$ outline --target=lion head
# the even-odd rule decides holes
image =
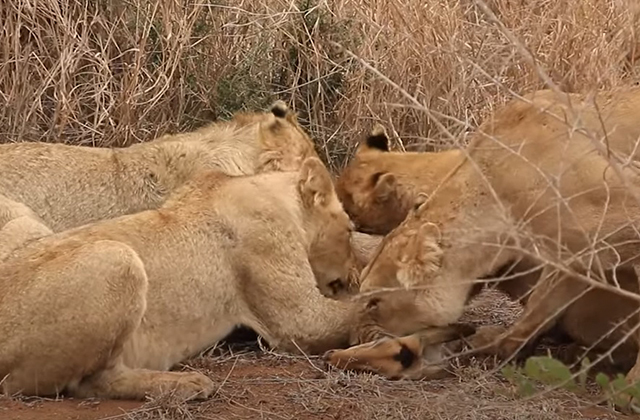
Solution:
[[[262,128],[259,132],[259,138],[260,154],[256,170],[257,172],[272,171],[294,171],[299,170],[304,160],[309,157],[319,158],[315,150],[313,141],[298,122],[296,113],[290,110],[283,101],[277,100],[270,108],[270,114],[261,119]],[[249,118],[245,116],[237,118]]]
[[[351,338],[352,344],[367,342],[389,333],[398,336],[409,334],[419,330],[448,325],[457,321],[462,314],[466,298],[458,299],[459,289],[452,286],[441,270],[444,255],[441,232],[438,226],[424,219],[425,196],[421,195],[405,220],[384,239],[377,252],[362,272],[360,288],[353,314],[354,325]]]
[[[401,223],[409,212],[405,205],[406,199],[397,187],[396,177],[393,173],[383,170],[381,163],[389,154],[389,139],[383,126],[377,124],[363,143],[359,146],[353,159],[340,175],[336,184],[336,191],[344,206],[345,210],[352,219],[358,231],[377,234],[386,234]]]
[[[188,167],[183,170],[189,174],[195,165],[194,160],[203,167],[221,169],[231,175],[246,175],[274,171],[298,171],[304,159],[308,157],[318,157],[312,139],[298,123],[296,115],[283,101],[278,100],[267,110],[255,112],[237,112],[230,120],[213,122],[194,131],[175,134],[165,134],[152,142],[166,147],[169,142],[175,149],[170,151],[168,158],[174,167],[183,162]],[[184,158],[195,154],[197,158]]]
[[[351,234],[353,230],[353,225],[337,197],[330,174],[322,162],[317,157],[309,157],[303,161],[298,186],[299,194],[303,210],[305,230],[308,236],[309,250],[309,261],[314,273],[319,290],[326,296],[334,296],[349,284],[356,256],[354,256],[351,241]]]

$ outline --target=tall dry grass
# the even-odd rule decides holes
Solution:
[[[120,146],[150,139],[164,133],[190,129],[242,109],[260,109],[278,97],[290,103],[315,138],[322,156],[334,167],[339,166],[363,134],[376,120],[384,123],[406,148],[448,147],[452,139],[443,133],[443,128],[457,136],[474,128],[493,107],[510,97],[509,89],[521,92],[545,86],[501,31],[489,21],[472,0],[427,2],[420,0],[93,0],[0,0],[0,141],[41,141]],[[490,5],[504,25],[520,39],[562,89],[576,91],[632,84],[639,76],[634,60],[640,57],[640,23],[636,0],[493,0]],[[399,90],[364,67],[363,62],[372,66],[432,110],[443,126],[436,125],[425,112],[412,108]]]

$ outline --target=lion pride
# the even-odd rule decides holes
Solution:
[[[5,394],[50,395],[65,391],[79,397],[143,398],[145,394],[174,389],[181,397],[207,396],[215,389],[211,381],[200,373],[164,372],[175,364],[221,339],[239,323],[257,330],[271,345],[294,350],[293,340],[305,351],[316,351],[341,345],[348,333],[344,303],[323,298],[315,288],[314,271],[319,275],[346,275],[349,254],[349,221],[334,193],[329,175],[319,160],[310,157],[297,172],[273,172],[251,177],[231,177],[216,171],[201,172],[170,196],[162,207],[95,223],[32,241],[10,254],[0,267],[0,374]],[[308,250],[327,242],[343,252],[312,259]],[[318,234],[330,224],[330,236]]]
[[[238,324],[247,325],[264,337],[270,345],[284,350],[317,353],[348,344],[350,303],[324,298],[315,286],[316,282],[348,274],[351,258],[350,233],[352,225],[336,196],[329,173],[319,159],[311,157],[302,162],[301,170],[232,177],[214,170],[200,172],[172,194],[160,207],[95,223],[38,238],[11,252],[0,266],[0,370],[3,391],[8,394],[53,395],[63,392],[76,397],[140,398],[169,391],[184,399],[208,397],[216,388],[209,378],[198,372],[169,372],[170,367],[219,341]],[[436,329],[431,340],[449,340],[471,332],[468,328],[453,326]],[[18,223],[25,223],[24,212],[14,211]],[[333,247],[335,252],[313,252]]]
[[[600,92],[595,96],[538,91],[508,103],[480,126],[467,149],[461,153],[441,187],[428,197],[420,197],[403,222],[388,235],[362,276],[360,304],[354,312],[353,342],[363,342],[383,332],[401,336],[457,321],[475,288],[472,280],[487,277],[516,261],[534,261],[544,269],[539,281],[527,299],[524,313],[508,330],[496,338],[489,350],[506,357],[516,352],[527,342],[558,324],[580,344],[607,350],[620,341],[616,354],[633,366],[627,375],[629,381],[640,379],[640,360],[638,356],[638,333],[634,332],[638,311],[636,267],[640,253],[638,233],[640,179],[637,169],[637,147],[640,131],[638,120],[640,105],[640,87],[631,89]],[[376,365],[381,356],[374,351],[367,352],[358,348],[359,367]],[[329,363],[341,365],[357,351],[346,350],[327,353]],[[617,283],[621,286],[616,293],[605,288]],[[395,370],[402,371],[403,367],[396,363]]]
[[[47,228],[56,232],[105,219],[159,207],[174,190],[180,187],[202,169],[217,168],[230,175],[252,174],[265,171],[289,171],[299,169],[302,161],[308,157],[318,157],[311,139],[298,123],[296,115],[283,101],[276,101],[266,112],[237,113],[231,120],[213,123],[191,132],[162,136],[152,141],[123,148],[101,148],[30,142],[0,145],[0,192],[7,199],[24,204],[42,220]],[[318,283],[318,287],[328,296],[339,296],[352,288],[364,263],[356,259],[347,285],[334,279],[328,284]],[[351,240],[357,258],[360,247],[369,248],[372,239],[359,235]]]

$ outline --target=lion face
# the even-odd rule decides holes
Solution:
[[[400,224],[407,215],[407,210],[403,208],[402,200],[395,186],[395,178],[393,174],[373,171],[365,165],[355,163],[342,173],[337,184],[338,196],[342,202],[345,210],[353,221],[357,230],[364,233],[385,235]]]
[[[353,253],[351,241],[351,234],[353,230],[353,225],[337,197],[328,171],[318,158],[312,157],[305,160],[300,171],[300,178],[298,187],[304,213],[305,227],[308,236],[309,246],[309,261],[315,276],[318,288],[325,296],[334,297],[350,287],[350,279],[356,259]]]
[[[384,332],[400,336],[430,327],[446,325],[457,320],[458,316],[450,313],[446,306],[449,302],[447,285],[439,275],[443,254],[438,227],[428,222],[424,222],[419,208],[425,198],[421,198],[414,209],[409,215],[406,220],[384,239],[379,252],[364,269],[361,276],[360,294],[357,298],[358,302],[354,307],[354,326],[351,339],[353,345],[374,339]]]
[[[325,226],[317,234],[310,248],[309,260],[315,276],[318,288],[324,296],[338,298],[347,294],[353,289],[353,282],[358,279],[352,275],[355,259],[352,254],[351,237],[353,225],[335,197],[334,209],[318,213],[314,217],[319,226]]]
[[[380,159],[386,158],[385,154],[389,151],[388,138],[383,127],[378,125],[374,128],[365,141],[358,149],[355,156],[349,164],[342,172],[336,184],[336,190],[345,210],[354,222],[356,229],[361,232],[373,234],[387,234],[401,223],[407,215],[408,209],[404,208],[403,201],[399,193],[395,175],[380,170]]]

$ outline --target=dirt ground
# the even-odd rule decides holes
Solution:
[[[256,345],[255,336],[245,331],[234,335],[232,340],[186,363],[181,369],[196,369],[210,376],[219,386],[214,396],[204,402],[178,403],[166,397],[144,402],[59,399],[0,398],[0,420],[64,420],[127,419],[157,420],[164,419],[345,419],[435,419],[504,420],[607,419],[630,419],[635,417],[620,414],[603,405],[594,405],[597,399],[594,393],[579,395],[565,391],[555,391],[529,399],[515,396],[513,386],[493,371],[496,361],[475,359],[454,363],[452,378],[433,381],[389,381],[375,375],[329,370],[317,356],[309,358],[279,354],[262,350]],[[484,324],[510,323],[520,309],[498,294],[490,292],[475,300],[465,316],[467,321],[480,321]],[[545,354],[546,348],[541,344],[539,351]]]

